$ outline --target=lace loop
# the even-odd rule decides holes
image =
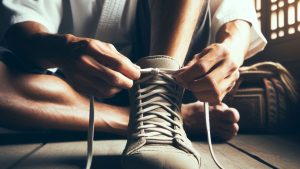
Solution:
[[[137,111],[136,115],[137,131],[137,137],[144,137],[149,140],[161,140],[161,141],[177,139],[183,139],[180,132],[175,129],[176,128],[182,129],[180,114],[176,113],[180,111],[179,103],[179,99],[176,92],[176,82],[172,75],[176,71],[168,70],[162,70],[155,68],[150,68],[141,70],[142,76],[135,84],[138,88],[136,92],[136,103]],[[155,121],[155,119],[160,119],[159,121]],[[163,112],[159,112],[159,110],[163,110]]]

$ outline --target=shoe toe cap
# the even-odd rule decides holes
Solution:
[[[183,151],[176,148],[169,148],[161,147],[151,148],[147,147],[149,148],[143,148],[129,155],[124,156],[123,159],[123,166],[127,169],[142,169],[140,168],[147,169],[199,169],[200,167],[198,161],[193,154],[187,153]]]

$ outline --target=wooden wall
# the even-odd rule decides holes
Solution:
[[[260,21],[262,31],[268,41],[268,44],[264,51],[258,54],[244,63],[247,65],[262,61],[271,61],[278,62],[285,66],[291,73],[295,78],[300,90],[300,0],[254,0],[257,12],[257,16]],[[298,103],[289,105],[294,114],[296,127],[300,130],[300,123],[297,121],[300,120],[300,104],[299,100]],[[300,97],[297,98],[300,100]]]

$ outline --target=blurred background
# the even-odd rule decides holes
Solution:
[[[296,80],[297,86],[299,90],[300,78],[300,0],[254,0],[255,8],[257,12],[257,17],[259,21],[261,29],[264,35],[268,41],[268,44],[264,51],[260,53],[248,60],[245,64],[248,65],[259,62],[265,61],[269,61],[278,62],[287,68]],[[287,108],[288,118],[284,125],[291,125],[290,128],[292,132],[299,132],[300,124],[298,120],[300,120],[300,108],[299,101],[294,103],[290,101],[291,102],[287,102]],[[299,94],[297,99],[299,100]]]

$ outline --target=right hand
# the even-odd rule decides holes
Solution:
[[[76,37],[72,35],[64,35],[67,42],[67,55],[63,62],[59,63],[59,67],[65,76],[68,83],[78,91],[83,94],[90,95],[102,98],[110,97],[114,95],[122,89],[130,89],[133,85],[133,80],[137,80],[140,76],[140,72],[139,67],[132,63],[128,58],[117,51],[115,47],[111,44],[102,42],[97,40],[86,38],[82,38]]]

